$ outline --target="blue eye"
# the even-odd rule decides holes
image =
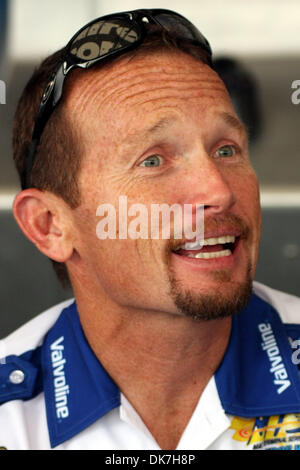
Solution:
[[[216,151],[215,155],[218,154],[217,156],[222,157],[232,157],[235,155],[236,151],[234,146],[232,145],[226,145],[221,147]]]
[[[143,161],[140,165],[140,166],[149,167],[157,167],[161,164],[162,160],[162,157],[159,155],[151,155]]]

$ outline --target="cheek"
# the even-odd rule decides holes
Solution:
[[[251,166],[248,168],[235,173],[234,175],[231,174],[227,181],[233,191],[235,199],[235,204],[233,211],[245,221],[250,231],[249,236],[249,242],[252,251],[257,252],[259,244],[261,228],[261,212],[259,188],[257,176]]]
[[[243,187],[244,195],[244,202],[246,210],[248,209],[250,214],[252,214],[255,221],[259,229],[261,222],[261,213],[260,198],[259,187],[257,177],[253,170],[245,180],[244,189]]]
[[[253,169],[249,165],[249,168],[230,174],[227,181],[231,188],[235,196],[236,202],[238,206],[243,208],[243,212],[248,215],[252,217],[260,217],[260,200],[258,180],[256,175]]]
[[[257,257],[259,245],[261,228],[261,212],[259,188],[257,177],[253,170],[250,170],[241,180],[235,189],[236,198],[239,210],[243,211],[241,215],[248,225],[250,230],[250,235],[249,240],[254,258]]]

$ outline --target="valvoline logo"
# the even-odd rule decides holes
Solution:
[[[274,378],[273,382],[276,387],[277,394],[282,394],[291,384],[284,364],[277,344],[276,339],[273,333],[271,325],[268,323],[262,323],[258,325],[258,327],[263,341],[261,345],[263,350],[265,351],[271,364],[270,373],[272,373]]]
[[[62,336],[51,344],[50,348],[51,352],[51,357],[53,372],[53,376],[54,394],[56,410],[56,415],[58,419],[67,418],[69,414],[68,402],[69,386],[66,381],[65,372],[65,368],[66,360],[63,355],[64,349],[63,340],[64,342],[64,337]]]

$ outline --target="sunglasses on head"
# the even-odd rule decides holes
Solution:
[[[203,49],[207,54],[208,63],[212,66],[212,53],[209,43],[197,28],[189,21],[179,14],[169,10],[159,9],[142,9],[133,11],[111,14],[93,20],[78,31],[72,38],[66,46],[62,62],[60,62],[51,76],[44,90],[35,123],[32,138],[26,158],[22,180],[22,190],[30,187],[30,176],[39,143],[44,129],[53,111],[58,104],[62,96],[63,88],[66,77],[71,70],[76,67],[88,69],[103,60],[120,55],[139,46],[146,36],[145,22],[157,25],[169,33],[176,34],[176,38],[187,40]]]

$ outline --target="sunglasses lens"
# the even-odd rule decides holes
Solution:
[[[110,20],[99,21],[90,25],[80,32],[78,34],[73,40],[70,46],[70,53],[81,62],[93,60],[119,49],[124,48],[136,42],[140,36],[140,30],[137,24],[122,18],[115,18]]]
[[[174,14],[170,14],[165,12],[155,15],[155,19],[167,30],[172,33],[173,32],[185,39],[197,41],[210,51],[210,45],[206,39],[194,25],[184,18],[180,16]]]

